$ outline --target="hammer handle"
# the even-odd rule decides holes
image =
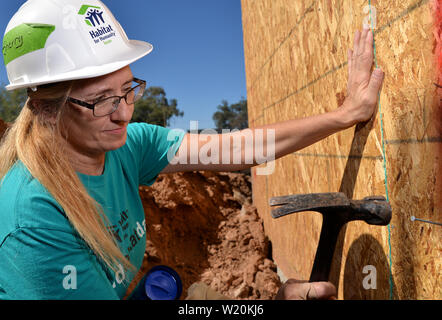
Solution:
[[[323,222],[319,242],[316,253],[314,262],[309,281],[311,282],[318,281],[328,281],[332,262],[335,248],[339,233],[344,223],[332,216],[324,215],[323,218]]]

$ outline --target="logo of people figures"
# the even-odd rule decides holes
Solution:
[[[100,11],[101,9],[100,7],[88,5],[83,5],[80,9],[78,13],[80,15],[84,15],[86,14],[85,18],[85,22],[88,26],[92,27],[96,27],[98,24],[98,26],[105,22],[103,16],[104,11]]]

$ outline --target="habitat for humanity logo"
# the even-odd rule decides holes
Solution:
[[[78,14],[84,16],[85,20],[84,20],[87,25],[95,29],[90,31],[89,34],[96,44],[97,43],[103,42],[104,44],[108,44],[112,42],[111,38],[117,36],[111,25],[106,23],[103,16],[104,12],[101,8],[97,6],[87,5],[83,5],[79,10]]]

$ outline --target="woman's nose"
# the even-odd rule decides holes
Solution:
[[[131,105],[127,103],[125,98],[122,98],[115,112],[111,114],[111,120],[114,121],[130,122],[133,112],[133,104]]]

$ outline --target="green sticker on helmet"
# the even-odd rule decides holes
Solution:
[[[4,37],[2,51],[4,59],[5,65],[9,64],[13,60],[31,52],[44,48],[47,40],[50,35],[55,29],[55,25],[26,23],[18,26],[9,31]]]
[[[101,9],[101,8],[97,6],[87,5],[82,5],[82,6],[79,11],[78,14],[80,15],[84,15],[87,11],[90,8]]]

